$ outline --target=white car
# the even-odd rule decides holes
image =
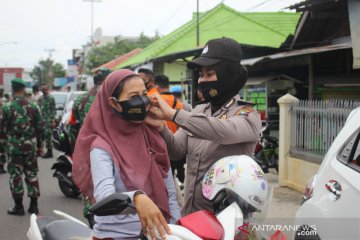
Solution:
[[[60,121],[62,117],[66,112],[69,107],[68,106],[69,104],[74,102],[74,101],[78,96],[83,94],[87,92],[85,91],[75,91],[67,92],[57,91],[53,91],[49,93],[54,97],[55,101],[56,109],[56,117],[57,121]]]
[[[305,189],[304,202],[297,212],[295,222],[303,227],[296,232],[295,239],[360,239],[360,140],[360,107],[351,112],[343,128],[336,138],[325,156],[316,176],[312,178]]]

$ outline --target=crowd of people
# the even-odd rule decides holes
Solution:
[[[141,68],[136,72],[126,69],[116,70],[112,72],[107,69],[98,69],[94,75],[94,87],[85,94],[76,98],[69,124],[69,132],[74,151],[73,162],[73,180],[82,193],[86,208],[115,192],[121,192],[129,196],[135,208],[126,214],[94,218],[93,239],[138,239],[140,231],[153,235],[156,228],[162,236],[171,232],[167,223],[175,223],[180,217],[202,209],[213,210],[210,201],[202,196],[201,183],[207,170],[220,158],[231,155],[252,155],[261,129],[260,115],[253,109],[253,104],[242,100],[238,93],[247,80],[247,69],[240,64],[242,53],[241,45],[228,37],[208,41],[201,55],[187,64],[188,68],[199,73],[197,94],[198,98],[197,105],[193,107],[184,100],[181,86],[170,87],[169,78],[165,75],[155,75],[151,69]],[[25,174],[25,181],[28,186],[28,195],[31,199],[29,212],[38,213],[37,200],[40,194],[36,174],[38,170],[36,156],[52,157],[51,130],[54,126],[55,106],[46,86],[42,86],[42,97],[34,91],[33,102],[25,98],[24,85],[21,79],[12,80],[13,100],[2,105],[0,127],[1,140],[7,141],[7,150],[0,149],[0,163],[7,155],[10,186],[16,206],[8,210],[8,214],[23,215],[24,211],[22,204],[23,191],[20,175]],[[174,176],[184,188],[184,195],[179,194],[178,184],[174,180]],[[44,140],[48,151],[42,155]]]

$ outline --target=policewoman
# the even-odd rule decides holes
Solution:
[[[232,39],[228,38],[221,38],[208,41],[201,55],[187,64],[187,68],[199,70],[198,89],[205,99],[205,103],[197,105],[192,112],[172,109],[159,95],[153,95],[153,105],[150,109],[150,114],[146,121],[148,125],[155,127],[161,134],[167,144],[170,159],[180,159],[186,155],[187,163],[184,198],[185,204],[182,210],[183,216],[201,209],[213,210],[211,203],[203,197],[201,189],[201,182],[207,170],[219,159],[226,156],[243,154],[252,156],[260,133],[261,123],[259,115],[253,108],[253,104],[242,100],[239,95],[239,90],[244,86],[247,79],[247,69],[240,64],[242,53],[241,45]],[[174,135],[165,125],[163,120],[172,120],[181,127]]]

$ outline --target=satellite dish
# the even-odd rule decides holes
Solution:
[[[93,40],[95,42],[100,42],[102,37],[102,30],[101,28],[97,28],[94,33]]]

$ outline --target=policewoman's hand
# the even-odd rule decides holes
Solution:
[[[147,230],[149,229],[152,240],[156,240],[154,228],[156,227],[159,233],[162,237],[162,239],[166,239],[165,234],[171,234],[170,228],[168,227],[167,223],[160,210],[155,204],[147,195],[143,194],[136,194],[134,197],[134,204],[137,212],[142,226],[142,231],[144,235],[147,235]]]
[[[174,115],[175,115],[176,110],[170,107],[166,101],[162,99],[160,95],[158,94],[154,94],[150,96],[151,104],[149,110],[152,115],[155,118],[168,121],[172,120]]]

